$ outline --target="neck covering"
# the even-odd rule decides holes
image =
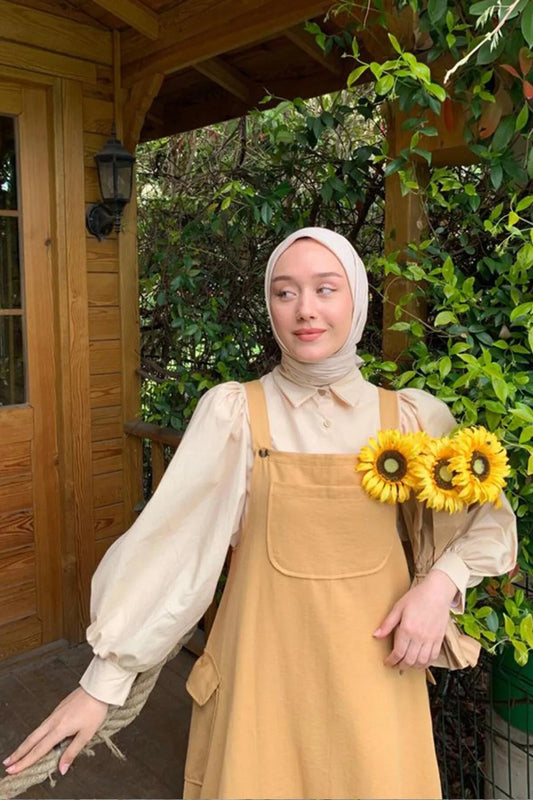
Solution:
[[[357,355],[357,345],[361,338],[367,318],[368,302],[368,285],[366,273],[362,260],[348,240],[339,234],[326,228],[316,227],[306,227],[293,232],[274,249],[267,264],[265,275],[265,297],[273,334],[282,352],[280,371],[286,378],[301,386],[326,386],[339,381],[355,369],[363,361]],[[353,297],[353,310],[351,330],[343,345],[337,352],[320,362],[305,362],[295,359],[281,340],[275,328],[271,312],[270,295],[272,274],[279,258],[288,247],[300,238],[310,238],[325,246],[338,258],[346,273]]]

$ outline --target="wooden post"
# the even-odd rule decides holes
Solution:
[[[419,242],[427,229],[427,222],[420,193],[410,192],[402,197],[399,174],[395,174],[385,179],[385,254],[399,251],[398,257],[401,262],[405,260],[405,246],[411,242]],[[409,334],[390,330],[390,326],[399,321],[410,321],[414,318],[424,320],[426,316],[426,305],[422,298],[413,299],[405,306],[400,317],[396,319],[395,311],[399,301],[402,297],[416,289],[416,284],[401,277],[390,275],[385,282],[385,297],[383,313],[383,337],[382,350],[384,359],[397,362],[408,360],[405,351],[409,341]],[[429,169],[426,162],[416,162],[413,166],[418,184],[422,188],[427,184],[429,177]],[[395,126],[391,123],[389,127],[389,152],[396,154]],[[390,114],[390,121],[394,120],[394,113]]]

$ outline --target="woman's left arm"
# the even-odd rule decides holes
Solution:
[[[502,495],[500,508],[487,503],[453,515],[420,507],[413,514],[414,509],[404,509],[407,527],[418,525],[427,530],[431,530],[435,541],[450,542],[433,564],[427,575],[414,586],[395,604],[374,635],[379,639],[394,631],[394,647],[386,661],[388,665],[403,668],[411,666],[426,667],[438,656],[449,619],[450,607],[462,610],[466,588],[477,584],[486,576],[505,574],[515,565],[517,550],[516,521],[507,499]],[[400,407],[400,427],[403,432],[423,429],[433,436],[445,435],[455,427],[456,422],[444,403],[419,390],[405,390],[399,393]]]

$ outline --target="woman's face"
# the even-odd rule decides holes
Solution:
[[[312,239],[299,239],[288,247],[278,259],[273,272],[270,290],[270,300],[272,319],[279,338],[294,358],[303,362],[319,362],[334,354],[343,346],[350,332],[353,312],[352,292],[343,266],[330,249]]]

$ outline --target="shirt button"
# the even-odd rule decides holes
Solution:
[[[332,424],[330,420],[324,420],[323,422],[323,426],[324,428],[328,428],[331,427],[331,423]]]
[[[318,389],[318,393],[320,396],[324,396],[327,392],[327,390],[323,389]]]

